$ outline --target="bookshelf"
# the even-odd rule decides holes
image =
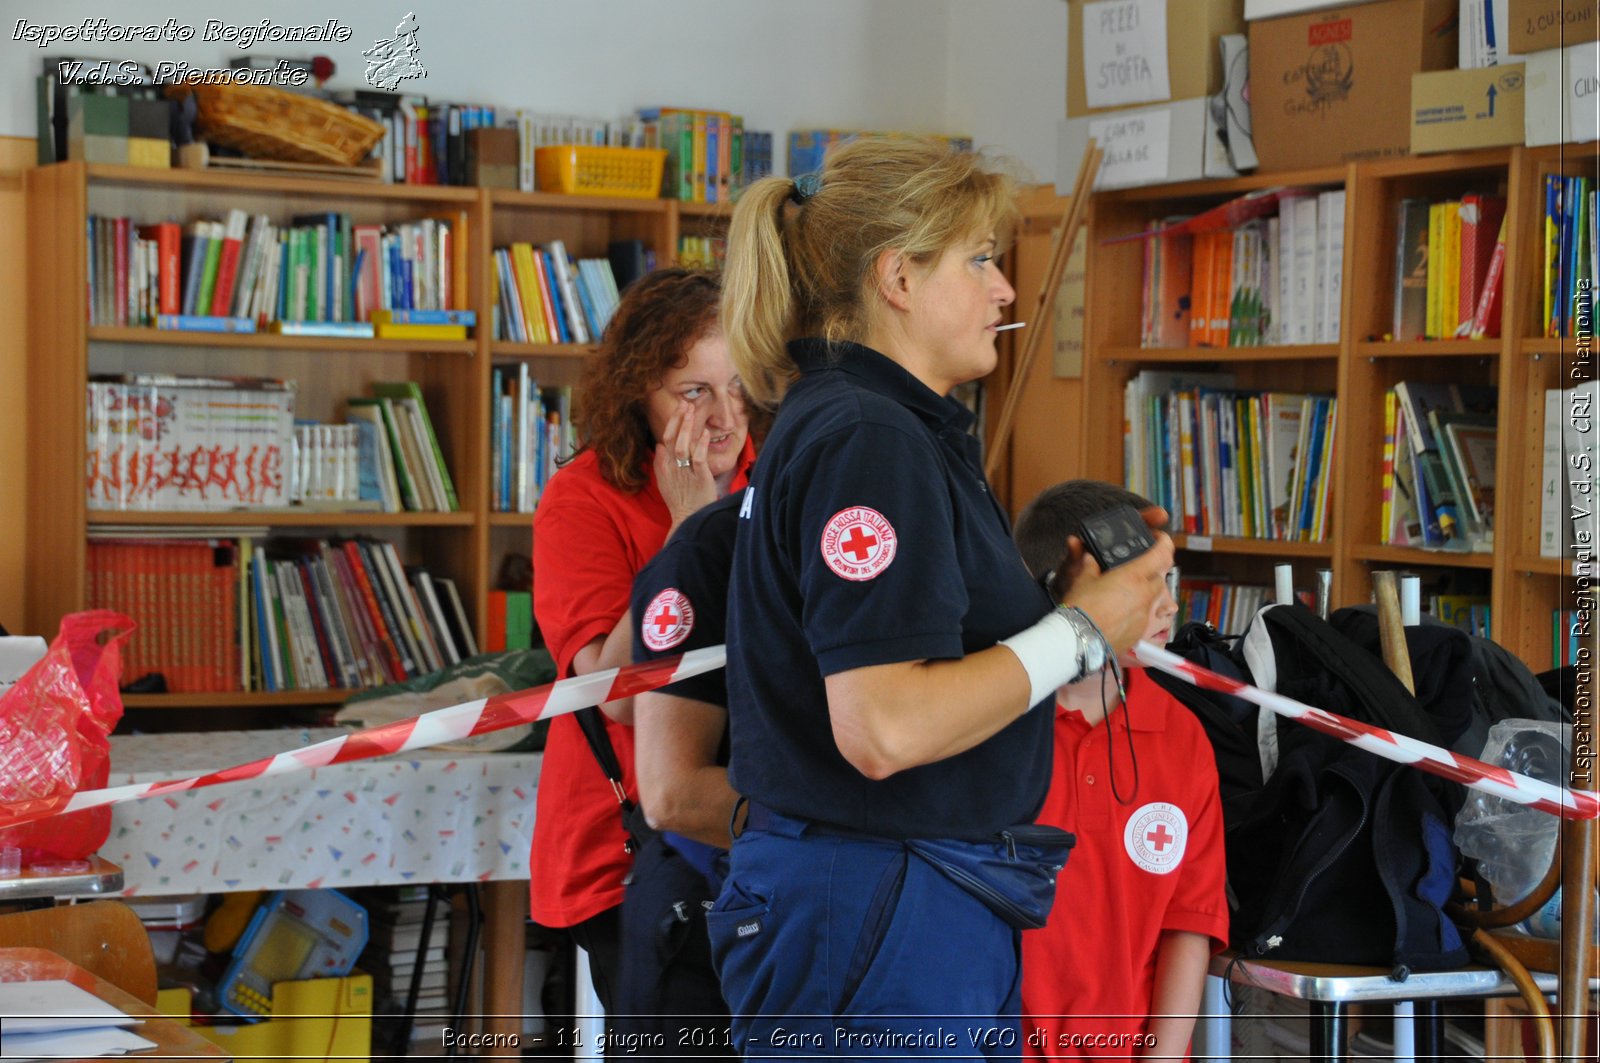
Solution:
[[[478,639],[487,631],[487,599],[503,553],[530,551],[531,514],[491,513],[491,365],[527,361],[542,385],[573,385],[594,345],[505,343],[493,339],[492,249],[513,242],[563,240],[573,257],[604,257],[610,240],[641,239],[663,265],[673,261],[682,213],[692,225],[715,224],[716,213],[673,201],[571,196],[492,189],[373,184],[336,180],[63,163],[27,170],[30,358],[28,394],[32,428],[28,462],[28,629],[53,632],[62,616],[87,606],[87,532],[100,525],[144,527],[199,526],[226,537],[230,529],[252,528],[295,537],[358,533],[392,541],[403,561],[455,580]],[[460,498],[459,512],[346,512],[297,508],[221,512],[109,511],[88,509],[81,474],[86,458],[85,382],[91,373],[128,371],[288,378],[298,381],[296,416],[342,422],[345,398],[367,394],[373,381],[418,381]],[[465,215],[469,248],[467,304],[479,323],[467,340],[366,339],[172,332],[136,327],[89,326],[85,303],[88,281],[87,216],[123,214],[141,222],[223,216],[231,207],[264,214],[278,224],[304,212],[344,212],[357,223],[399,223],[447,210]],[[129,695],[129,708],[172,710],[280,710],[341,704],[348,690]]]
[[[1223,181],[1182,183],[1097,194],[1088,208],[1084,363],[1081,381],[1051,379],[1047,366],[1030,384],[1046,401],[1023,402],[1011,451],[1009,504],[1015,513],[1044,485],[1073,474],[1124,482],[1123,385],[1143,369],[1232,372],[1239,388],[1330,392],[1340,400],[1329,534],[1323,543],[1176,535],[1180,566],[1248,583],[1271,584],[1271,564],[1289,560],[1299,588],[1311,587],[1315,568],[1332,568],[1335,607],[1369,600],[1372,571],[1400,567],[1436,581],[1486,590],[1493,600],[1493,636],[1539,671],[1551,667],[1551,610],[1572,607],[1573,560],[1538,557],[1544,390],[1570,383],[1576,341],[1540,337],[1541,289],[1538,250],[1544,174],[1597,176],[1593,153],[1514,147],[1360,163],[1317,170],[1254,175]],[[1150,229],[1164,217],[1198,212],[1253,191],[1280,186],[1346,190],[1339,342],[1290,346],[1152,349],[1139,346],[1143,259],[1141,241],[1104,242]],[[1384,391],[1400,380],[1487,384],[1499,387],[1495,538],[1492,553],[1461,554],[1385,545],[1380,535]],[[1468,191],[1504,194],[1508,203],[1502,327],[1500,339],[1391,340],[1397,203],[1404,197],[1456,198]],[[1042,265],[1023,248],[1018,259],[1018,289],[1024,298],[1036,290]]]

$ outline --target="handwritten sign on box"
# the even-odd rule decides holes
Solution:
[[[1087,103],[1092,108],[1125,106],[1171,99],[1168,59],[1167,0],[1096,0],[1083,6],[1081,57]]]

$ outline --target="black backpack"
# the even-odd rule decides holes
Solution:
[[[1234,948],[1251,957],[1385,966],[1401,979],[1411,971],[1451,970],[1468,962],[1461,932],[1443,910],[1456,882],[1459,855],[1451,837],[1454,814],[1462,799],[1460,785],[1392,762],[1292,721],[1275,719],[1249,702],[1152,671],[1151,677],[1194,711],[1213,742],[1220,778]],[[1197,623],[1182,626],[1168,649],[1216,671],[1254,684],[1247,656],[1272,673],[1273,689],[1300,702],[1448,747],[1470,723],[1470,676],[1431,666],[1427,674],[1440,681],[1413,696],[1374,655],[1298,604],[1261,610],[1244,637],[1232,641]],[[1273,751],[1263,767],[1263,745]]]

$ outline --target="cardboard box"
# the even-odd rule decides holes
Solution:
[[[251,1024],[229,1025],[202,1025],[189,1023],[195,1032],[226,1050],[236,1063],[294,1058],[302,1063],[350,1063],[370,1056],[373,996],[371,975],[356,973],[346,977],[275,983],[273,990],[273,1018]],[[180,1021],[189,1020],[190,999],[188,990],[164,990],[158,993],[158,1009]]]
[[[1523,56],[1526,77],[1525,102],[1525,143],[1529,146],[1563,143],[1586,143],[1600,139],[1600,88],[1596,72],[1600,67],[1600,43],[1590,42]]]
[[[1410,153],[1410,99],[1412,74],[1452,68],[1457,58],[1457,0],[1386,0],[1375,3],[1249,23],[1253,139],[1262,171],[1321,167]]]
[[[1418,154],[1523,143],[1524,135],[1524,66],[1520,64],[1414,74],[1412,81],[1411,151]]]
[[[1089,136],[1094,136],[1105,155],[1095,189],[1103,190],[1210,177],[1236,177],[1205,98],[1127,109],[1062,121],[1058,131],[1057,194],[1070,195]]]
[[[1140,18],[1154,0],[1069,0],[1067,114],[1070,119],[1113,111],[1132,104],[1090,107],[1086,79],[1100,79],[1132,89],[1149,84],[1154,77],[1155,56],[1143,55],[1137,45],[1130,45],[1123,55],[1085,54],[1084,19],[1087,13],[1111,38],[1137,40]],[[1201,97],[1219,92],[1223,83],[1223,71],[1217,38],[1224,33],[1244,33],[1243,0],[1165,0],[1165,61],[1169,92],[1164,96],[1145,96],[1140,102],[1159,102]]]
[[[1510,53],[1516,55],[1564,47],[1600,39],[1600,13],[1594,0],[1509,0],[1505,44]]]

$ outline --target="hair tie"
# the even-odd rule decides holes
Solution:
[[[820,190],[820,177],[819,173],[811,172],[793,178],[794,189],[790,196],[791,201],[798,205],[802,206]]]

